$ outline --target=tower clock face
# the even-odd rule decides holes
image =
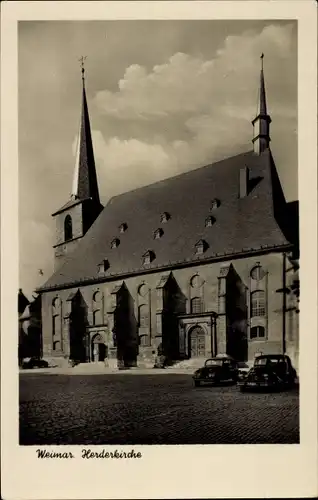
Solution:
[[[264,270],[261,266],[257,265],[252,269],[251,274],[252,279],[259,281],[263,279],[265,275],[265,271]]]

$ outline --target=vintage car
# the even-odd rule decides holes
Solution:
[[[273,354],[271,355],[261,355],[255,358],[254,364],[247,374],[244,379],[240,381],[240,390],[243,391],[256,389],[281,390],[294,387],[297,376],[296,371],[292,365],[290,358],[287,355]]]
[[[40,358],[36,357],[32,357],[30,358],[26,358],[23,360],[22,367],[24,369],[43,368],[47,368],[48,366],[48,362]]]
[[[195,387],[202,385],[208,384],[215,385],[223,383],[236,383],[239,378],[239,373],[237,363],[234,359],[228,356],[224,355],[225,356],[220,356],[206,360],[204,366],[194,372],[193,377]]]

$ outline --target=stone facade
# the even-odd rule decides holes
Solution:
[[[288,353],[298,366],[298,291],[297,263],[286,252],[298,254],[298,212],[286,202],[270,149],[270,117],[267,113],[263,65],[261,71],[258,114],[254,120],[253,150],[112,198],[104,209],[100,204],[83,73],[82,115],[72,197],[55,215],[57,231],[55,250],[56,269],[66,262],[61,271],[57,270],[40,291],[42,295],[43,351],[45,356],[81,362],[103,362],[107,364],[128,367],[154,362],[156,356],[162,354],[171,361],[193,357],[204,358],[226,353],[241,361],[252,360],[259,353]]]
[[[64,262],[66,257],[73,252],[89,228],[98,216],[101,211],[102,207],[99,203],[93,200],[84,200],[76,203],[65,210],[54,214],[56,227],[56,243],[54,246],[54,269],[57,270]],[[71,221],[70,231],[71,229],[71,238],[67,240],[65,232],[65,227],[66,217]]]
[[[291,286],[298,277],[292,265],[286,268],[284,281],[284,254],[272,252],[233,260],[186,267],[164,272],[157,272],[85,286],[42,293],[43,349],[45,357],[76,358],[82,362],[101,361],[129,366],[137,365],[145,359],[152,360],[160,347],[173,360],[197,356],[206,357],[225,352],[243,360],[252,360],[257,353],[283,353],[283,328],[285,332],[286,351],[298,366],[298,317],[297,302],[294,293],[281,292],[284,285]],[[74,334],[79,340],[80,352],[76,353],[71,345]],[[255,302],[252,295],[260,292],[260,300]],[[285,328],[283,320],[284,294],[285,298]],[[197,338],[190,338],[194,331]],[[106,347],[95,347],[102,344]]]

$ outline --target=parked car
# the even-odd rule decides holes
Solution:
[[[239,380],[243,380],[245,378],[251,367],[251,365],[250,365],[244,361],[239,361],[237,362],[239,373]]]
[[[195,371],[193,375],[194,385],[197,387],[203,384],[209,384],[214,385],[229,382],[236,383],[239,378],[239,372],[237,364],[235,360],[228,356],[224,355],[224,356],[217,357],[206,360],[203,367]]]
[[[34,357],[30,357],[32,358],[27,358],[23,360],[22,367],[24,369],[43,368],[47,368],[48,366],[48,362],[40,358]]]
[[[254,366],[249,371],[244,379],[240,383],[240,389],[241,391],[257,389],[280,390],[291,388],[295,385],[297,374],[295,369],[292,365],[290,358],[286,355],[276,354],[270,355],[262,355],[257,357],[254,362]]]

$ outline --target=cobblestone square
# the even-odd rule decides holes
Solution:
[[[142,375],[119,374],[93,375],[49,375],[33,373],[20,375],[20,445],[99,445],[114,444],[118,445],[157,444],[226,444],[299,443],[299,401],[298,390],[279,393],[241,393],[237,386],[209,387],[194,388],[191,376],[182,374]]]

